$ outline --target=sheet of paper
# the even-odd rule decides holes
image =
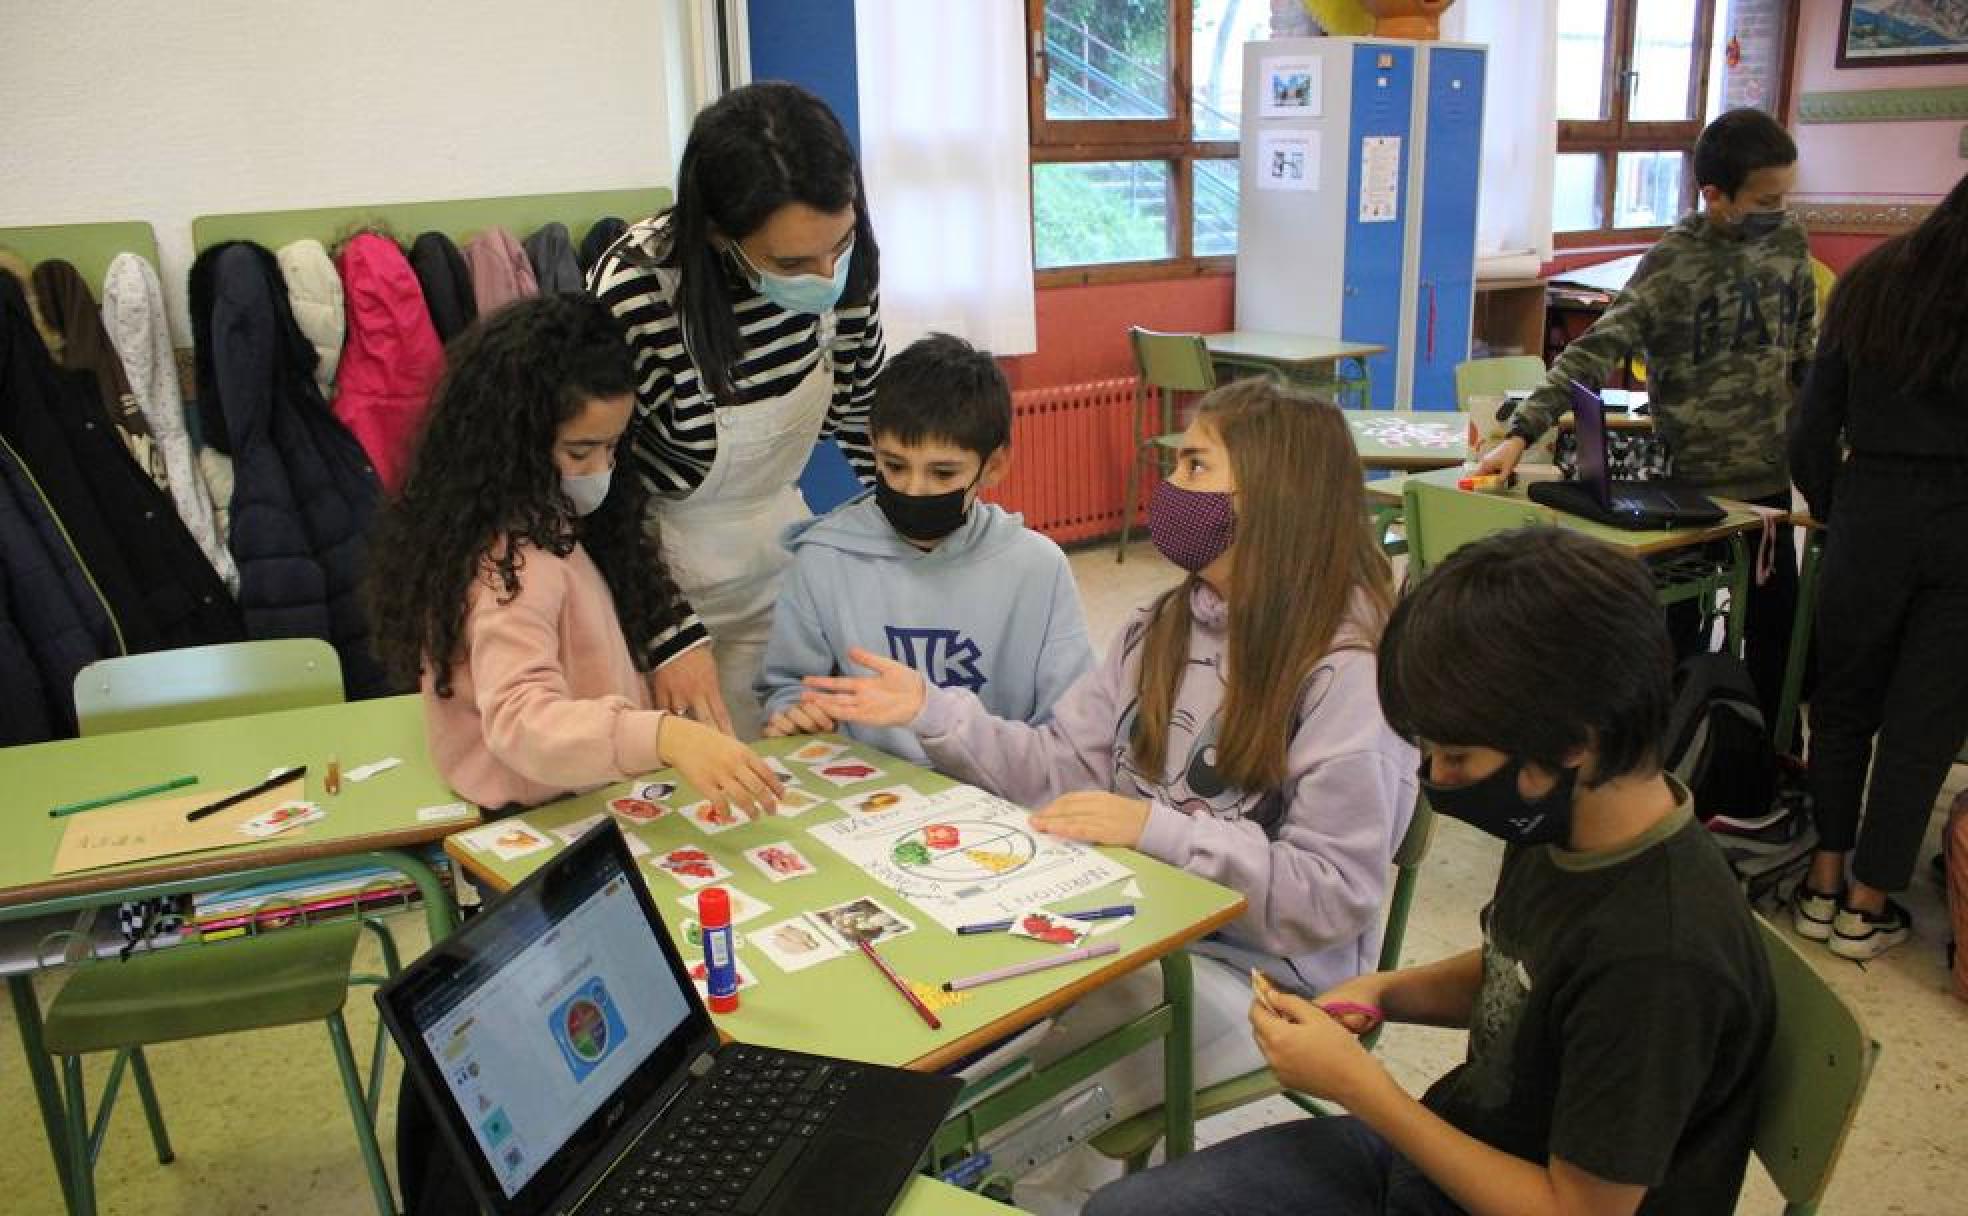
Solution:
[[[1359,223],[1395,222],[1399,212],[1401,138],[1397,136],[1374,136],[1362,138],[1361,146],[1360,194],[1358,208]]]
[[[61,874],[209,849],[242,846],[256,842],[238,831],[241,824],[296,798],[304,788],[304,780],[298,779],[191,823],[184,818],[190,812],[248,788],[252,784],[201,789],[191,793],[131,802],[68,815],[50,873]]]
[[[1256,167],[1257,187],[1264,190],[1314,192],[1320,188],[1321,133],[1316,130],[1263,130],[1259,135]]]
[[[1322,60],[1312,56],[1280,56],[1262,58],[1260,73],[1259,116],[1264,118],[1321,117]]]

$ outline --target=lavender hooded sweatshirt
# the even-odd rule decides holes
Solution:
[[[1095,789],[1148,800],[1151,808],[1138,849],[1150,856],[1240,891],[1249,903],[1245,916],[1193,948],[1241,968],[1256,966],[1289,987],[1314,993],[1375,968],[1391,857],[1411,818],[1416,795],[1417,752],[1388,727],[1377,699],[1375,654],[1367,649],[1333,649],[1302,682],[1293,721],[1278,726],[1290,734],[1284,784],[1273,790],[1228,789],[1212,767],[1223,699],[1227,606],[1212,588],[1199,582],[1192,591],[1188,669],[1178,687],[1164,773],[1142,773],[1130,752],[1140,657],[1150,609],[1140,609],[1098,667],[1077,680],[1056,703],[1051,721],[1039,726],[992,717],[967,689],[930,686],[912,728],[938,770],[1035,809],[1068,792]],[[1357,638],[1362,605],[1341,635]]]

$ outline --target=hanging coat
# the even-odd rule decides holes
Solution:
[[[523,246],[534,274],[540,294],[579,293],[585,290],[584,276],[576,260],[569,232],[564,224],[557,221],[548,223],[526,238]]]
[[[98,406],[93,377],[57,367],[34,333],[26,301],[11,276],[0,276],[0,431],[34,479],[84,569],[99,590],[128,653],[239,640],[242,634],[239,612],[230,594],[179,520],[174,505],[132,461]]]
[[[605,217],[596,221],[588,230],[581,241],[578,252],[578,263],[584,276],[600,259],[607,250],[628,228],[627,222],[618,217]]]
[[[224,582],[236,593],[239,575],[226,544],[205,477],[201,474],[185,422],[185,410],[159,280],[147,258],[124,252],[111,261],[105,276],[101,320],[166,468],[169,490],[181,521]]]
[[[402,482],[433,389],[444,368],[443,352],[415,275],[395,242],[371,232],[354,236],[342,250],[339,261],[348,308],[349,326],[333,411],[356,437],[374,466],[386,493],[394,493]]]
[[[62,345],[61,334],[48,323],[32,284],[32,269],[28,263],[11,249],[0,247],[0,272],[9,275],[15,279],[26,297],[35,330],[50,354],[58,356]]]
[[[417,237],[410,251],[409,260],[420,285],[433,326],[441,342],[447,344],[477,318],[477,309],[470,272],[457,246],[443,233],[431,231]]]
[[[68,369],[92,375],[104,412],[140,469],[168,494],[169,487],[167,466],[133,393],[121,361],[102,324],[100,310],[90,288],[75,267],[64,260],[52,259],[38,263],[33,272],[35,294],[41,301],[47,321],[61,334],[63,343],[57,362]]]
[[[367,645],[369,630],[359,593],[368,533],[379,495],[375,474],[361,447],[324,404],[313,377],[315,354],[293,317],[274,254],[251,242],[229,242],[208,248],[193,265],[189,284],[202,403],[209,403],[225,427],[233,459],[230,547],[240,572],[240,601],[249,637],[318,637],[336,646],[350,697],[374,696],[391,690]]]
[[[276,255],[288,292],[289,302],[298,324],[318,354],[314,379],[324,399],[332,399],[345,337],[345,307],[344,290],[340,275],[321,242],[311,238],[295,241],[281,248]]]
[[[531,266],[523,250],[509,231],[495,226],[481,231],[466,244],[463,255],[470,271],[478,315],[487,316],[504,304],[516,299],[537,295],[539,291]]]

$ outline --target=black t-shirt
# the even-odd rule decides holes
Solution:
[[[1536,845],[1507,852],[1492,903],[1484,910],[1484,979],[1472,1012],[1468,1059],[1429,1089],[1424,1102],[1453,1125],[1494,1147],[1541,1164],[1554,1155],[1604,1180],[1649,1187],[1640,1213],[1731,1214],[1742,1182],[1754,1127],[1757,1076],[1771,1040],[1776,1004],[1759,930],[1721,853],[1694,817],[1687,793],[1676,786],[1682,803],[1668,819],[1620,850],[1589,854]]]

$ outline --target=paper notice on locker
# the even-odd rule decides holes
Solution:
[[[1396,221],[1399,208],[1401,138],[1397,136],[1363,137],[1361,147],[1360,194],[1358,219],[1361,224]]]
[[[1259,136],[1257,184],[1260,189],[1272,190],[1315,191],[1319,189],[1320,167],[1320,133],[1316,130],[1292,130],[1288,131],[1262,131]]]

